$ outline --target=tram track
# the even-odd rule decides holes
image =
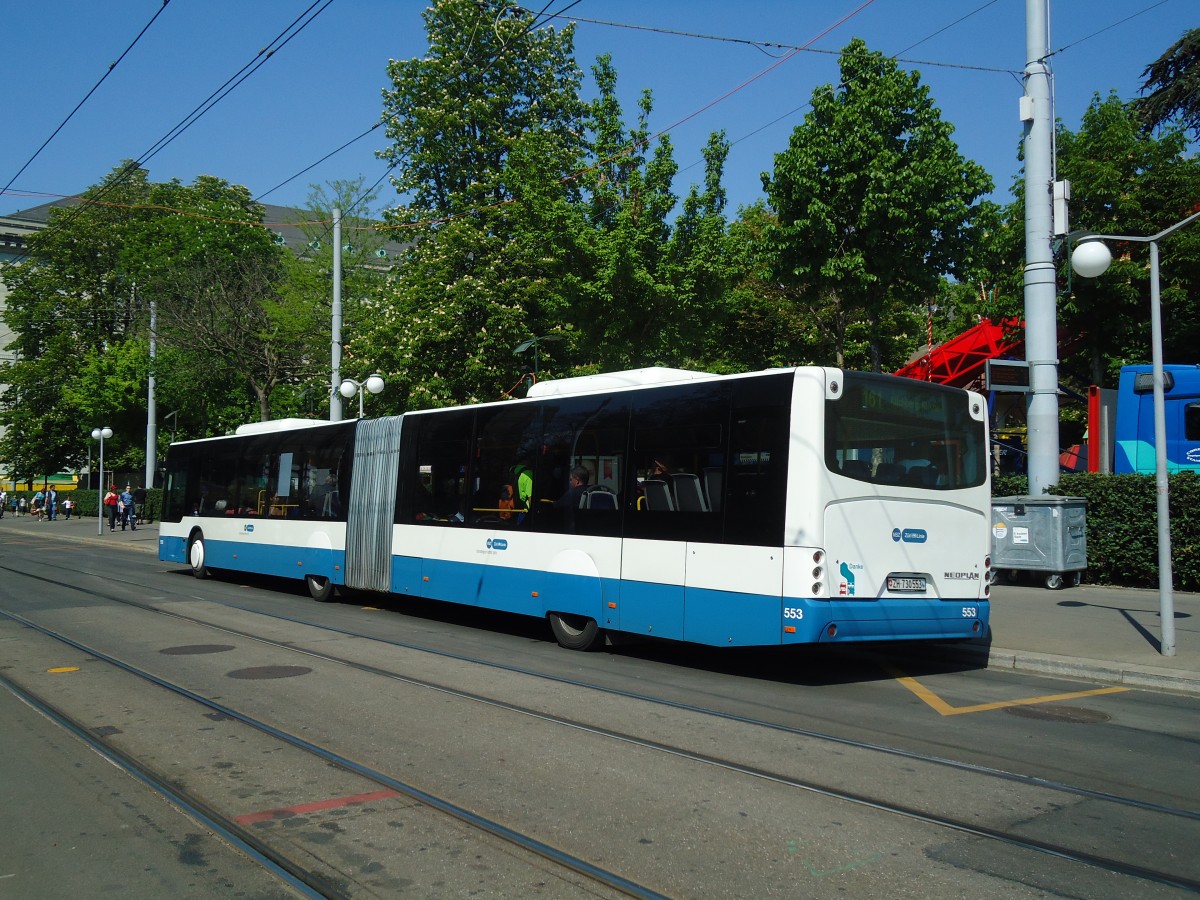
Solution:
[[[450,817],[475,830],[511,844],[529,854],[628,897],[659,898],[664,895],[521,832],[379,770],[373,768],[225,704],[217,702],[148,671],[7,610],[0,610],[1,616],[184,699],[251,728],[303,752]],[[59,708],[0,673],[0,684],[155,790],[308,897],[339,897],[348,895],[238,823],[234,816],[222,814],[201,797],[179,788],[135,758],[94,737],[85,726]]]
[[[879,753],[1056,792],[1200,822],[1200,810],[1171,806],[972,763],[732,713],[728,711],[673,700],[649,693],[633,691],[557,675],[533,668],[455,652],[408,641],[401,641],[299,617],[223,602],[224,607],[252,615],[400,649],[409,650],[438,657],[656,705],[842,746]],[[528,715],[544,717],[540,712],[421,678],[364,665],[347,658],[314,651],[266,638],[256,634],[106,592],[83,589],[57,580],[7,569],[11,572],[136,608],[218,630],[227,634],[304,654],[424,688],[443,692]],[[549,717],[565,725],[588,727],[564,718]],[[616,732],[597,729],[619,740],[627,737]]]
[[[1040,839],[1014,829],[993,826],[964,816],[956,816],[810,779],[797,778],[794,774],[614,729],[503,700],[499,698],[372,665],[348,657],[325,653],[287,641],[279,641],[107,592],[83,588],[43,576],[15,573],[144,611],[169,616],[195,625],[354,669],[376,677],[382,677],[569,728],[583,730],[604,738],[854,805],[969,836],[1189,892],[1200,892],[1200,878],[1110,854],[1093,852],[1058,841]],[[1126,807],[1145,814],[1175,817],[1187,828],[1193,828],[1200,817],[1195,811],[1152,803],[938,757],[754,719],[548,674],[527,668],[488,661],[287,616],[222,603],[225,608],[377,644],[504,671],[511,674],[548,680],[583,690],[602,692],[627,700],[659,705],[690,715],[712,716],[740,727],[749,726],[784,733],[791,737],[834,744],[845,748],[953,770],[966,777],[1000,781],[1028,789],[1059,794],[1085,802]],[[98,651],[75,644],[83,652],[94,653]],[[225,715],[241,715],[234,710],[222,710]],[[4,613],[17,621],[22,617]],[[614,889],[630,891],[610,883]]]

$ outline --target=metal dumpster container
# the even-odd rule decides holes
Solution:
[[[1051,589],[1062,588],[1065,583],[1078,584],[1087,565],[1086,538],[1086,498],[1080,498],[1044,495],[997,497],[992,499],[992,563],[994,571],[1015,578],[1022,572],[1034,572]]]

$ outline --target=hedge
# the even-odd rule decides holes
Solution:
[[[1081,473],[1062,475],[1059,484],[1048,491],[1059,496],[1081,497],[1087,500],[1087,541],[1088,571],[1086,577],[1089,582],[1135,587],[1158,587],[1158,546],[1156,480],[1153,475],[1108,475]],[[1171,529],[1173,588],[1185,591],[1200,591],[1200,477],[1190,471],[1169,475],[1169,506]],[[993,479],[992,496],[1025,495],[1029,489],[1026,476],[999,476]]]

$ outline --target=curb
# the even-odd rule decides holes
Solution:
[[[991,669],[1076,678],[1110,685],[1200,696],[1200,675],[1172,669],[1077,657],[1072,657],[995,647],[952,645],[936,645],[944,655],[957,661]]]

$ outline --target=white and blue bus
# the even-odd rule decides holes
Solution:
[[[979,638],[987,634],[990,581],[990,494],[986,403],[978,394],[898,377],[808,367],[725,376],[658,368],[541,382],[523,399],[336,423],[292,420],[245,426],[232,436],[175,443],[168,453],[159,559],[188,564],[198,578],[217,568],[304,579],[314,599],[327,600],[341,587],[419,597],[547,618],[560,645],[588,649],[612,631],[726,647],[879,640]]]

